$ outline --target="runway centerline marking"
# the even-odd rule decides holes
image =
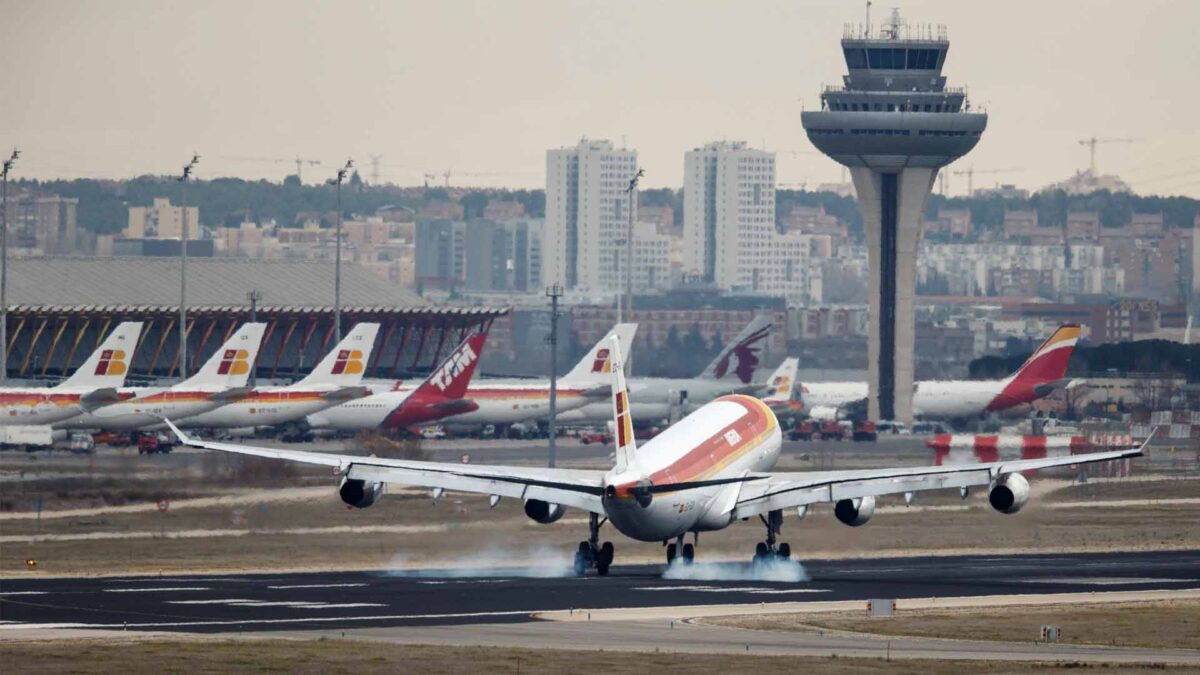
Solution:
[[[371,607],[386,607],[386,604],[378,603],[329,603],[321,601],[272,601],[231,598],[229,599],[217,599],[195,600],[167,601],[167,604],[194,605],[224,605],[232,607],[251,607],[255,608],[272,607],[282,607],[298,609],[341,609]]]
[[[1200,581],[1200,579],[1170,578],[1143,578],[1107,577],[1037,577],[1033,578],[1015,579],[1014,582],[1034,584],[1064,584],[1097,585],[1105,586],[1110,585],[1130,585],[1176,583],[1190,583]]]
[[[127,593],[150,592],[177,592],[200,591],[207,591],[212,589],[209,587],[148,587],[146,588],[130,588],[102,589],[106,593]]]
[[[289,585],[271,585],[266,587],[269,589],[277,590],[292,589],[307,589],[338,588],[361,587],[369,585],[365,583],[332,583],[330,584],[311,584]]]
[[[718,593],[728,593],[732,592],[754,594],[790,594],[823,593],[832,592],[827,589],[806,588],[802,589],[782,589],[766,587],[728,587],[705,585],[685,585],[683,586],[650,586],[632,587],[637,591],[684,591]]]

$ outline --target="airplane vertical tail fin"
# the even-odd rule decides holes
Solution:
[[[1080,325],[1066,324],[1058,328],[1022,365],[1011,378],[1013,382],[1032,387],[1055,382],[1063,378],[1067,365],[1081,334]]]
[[[783,406],[791,404],[794,400],[794,390],[798,368],[799,358],[790,357],[785,359],[775,371],[768,383],[769,393],[761,399],[770,406]]]
[[[717,356],[699,376],[704,379],[739,381],[744,384],[750,384],[759,362],[758,355],[770,334],[772,323],[769,316],[761,314],[755,316],[751,321]]]
[[[102,388],[123,386],[143,325],[139,320],[120,323],[73,374],[57,386],[64,387],[89,387]]]
[[[613,407],[615,454],[617,471],[624,471],[629,468],[636,451],[636,441],[634,437],[628,392],[624,374],[624,361],[621,354],[620,340],[615,336],[610,339],[609,355]]]
[[[196,387],[220,387],[229,388],[245,386],[249,377],[250,369],[254,367],[266,324],[262,323],[245,323],[215,352],[193,376],[174,386],[179,388]]]
[[[637,331],[637,323],[616,324],[577,364],[572,370],[559,380],[560,384],[575,386],[600,385],[608,384],[607,374],[611,371],[611,341],[617,338],[624,351],[628,352]]]
[[[328,353],[307,376],[300,380],[297,384],[311,386],[321,385],[354,386],[360,384],[374,347],[375,340],[380,324],[376,323],[359,323]]]
[[[486,331],[470,335],[413,391],[413,396],[430,395],[460,400],[466,393],[487,337]]]

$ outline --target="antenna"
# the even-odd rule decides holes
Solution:
[[[379,171],[380,165],[380,161],[384,155],[378,154],[369,155],[371,166],[371,182],[374,187],[380,184],[380,176]]]

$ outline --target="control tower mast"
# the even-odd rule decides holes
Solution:
[[[868,296],[870,313],[868,352],[869,414],[872,420],[889,419],[911,422],[913,414],[915,328],[913,309],[917,249],[927,199],[939,169],[973,149],[987,124],[987,113],[972,110],[964,89],[947,87],[942,71],[949,45],[944,26],[908,26],[895,10],[883,26],[846,26],[841,44],[848,71],[842,86],[823,89],[821,111],[802,112],[802,124],[811,142],[822,152],[850,169],[865,227],[870,273]]]

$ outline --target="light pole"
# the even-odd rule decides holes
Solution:
[[[340,343],[341,339],[341,252],[342,232],[341,186],[347,175],[353,167],[353,159],[348,159],[344,167],[338,170],[336,179],[329,179],[326,183],[336,185],[336,200],[337,206],[335,244],[335,286],[334,311],[335,333],[335,344]]]
[[[182,187],[181,206],[181,290],[179,314],[179,347],[180,381],[186,379],[188,371],[186,317],[186,279],[187,257],[188,227],[187,184],[193,169],[198,163],[200,156],[194,153],[193,157],[189,163],[184,166],[179,181]]]
[[[257,323],[257,304],[262,298],[262,292],[256,289],[247,292],[246,296],[250,306],[250,323]],[[256,363],[250,370],[248,384],[253,389],[256,385]]]
[[[10,158],[3,162],[0,183],[0,222],[2,226],[0,230],[0,382],[6,381],[7,377],[7,246],[8,239],[7,218],[7,181],[8,175],[20,155],[20,150],[14,149],[11,154]]]
[[[625,286],[625,310],[632,321],[633,313],[632,293],[633,241],[634,215],[636,203],[636,192],[640,178],[645,174],[644,169],[639,168],[636,174],[630,179],[627,191],[628,195],[628,227],[625,240],[626,248],[624,276]],[[618,315],[618,324],[622,319]]]
[[[554,468],[556,463],[556,441],[557,431],[556,424],[557,402],[557,334],[559,314],[558,305],[559,299],[563,294],[563,288],[559,285],[553,285],[546,288],[545,294],[551,299],[551,322],[550,333],[548,337],[551,354],[549,401],[549,422],[548,426],[549,444],[548,466]]]

